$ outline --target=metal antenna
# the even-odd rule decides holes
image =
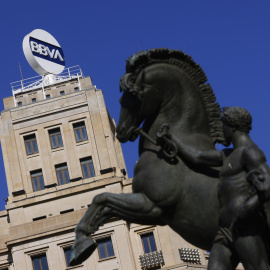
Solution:
[[[23,79],[22,72],[20,64],[20,61],[19,64],[20,72],[22,80],[22,85],[24,89],[24,83]]]

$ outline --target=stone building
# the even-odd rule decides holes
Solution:
[[[208,254],[187,243],[167,226],[144,226],[136,224],[130,224],[120,219],[112,219],[95,233],[94,238],[99,246],[92,256],[81,265],[74,267],[69,267],[70,248],[74,240],[74,228],[85,212],[95,195],[104,192],[122,193],[131,192],[132,179],[128,179],[121,147],[115,136],[115,123],[107,111],[102,92],[93,85],[90,77],[84,77],[81,71],[79,67],[76,72],[68,68],[66,77],[49,75],[39,81],[27,81],[12,84],[13,96],[4,99],[4,110],[1,114],[1,142],[9,196],[6,200],[6,210],[0,212],[0,269],[19,270],[59,270],[70,269],[91,270],[187,269],[205,269]]]

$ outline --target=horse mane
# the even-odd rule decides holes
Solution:
[[[184,70],[193,80],[197,84],[207,111],[210,130],[210,137],[214,143],[223,143],[224,141],[223,126],[220,118],[221,112],[220,105],[216,102],[216,98],[214,93],[209,83],[207,83],[207,78],[204,72],[200,66],[196,63],[193,60],[190,56],[178,50],[170,50],[166,48],[159,49],[153,49],[139,52],[133,55],[127,59],[126,68],[126,73],[132,73],[136,76],[146,67],[154,64],[163,63],[174,65]]]

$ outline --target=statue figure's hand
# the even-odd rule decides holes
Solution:
[[[169,125],[167,124],[163,124],[160,129],[158,133],[156,135],[156,141],[157,145],[161,146],[162,149],[166,157],[170,158],[174,158],[177,155],[178,151],[176,144],[172,141],[171,136],[171,135],[169,132]]]

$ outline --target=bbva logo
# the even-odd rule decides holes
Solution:
[[[65,65],[64,55],[62,49],[53,45],[36,39],[32,37],[30,37],[30,47],[33,54],[33,55],[61,65]]]

